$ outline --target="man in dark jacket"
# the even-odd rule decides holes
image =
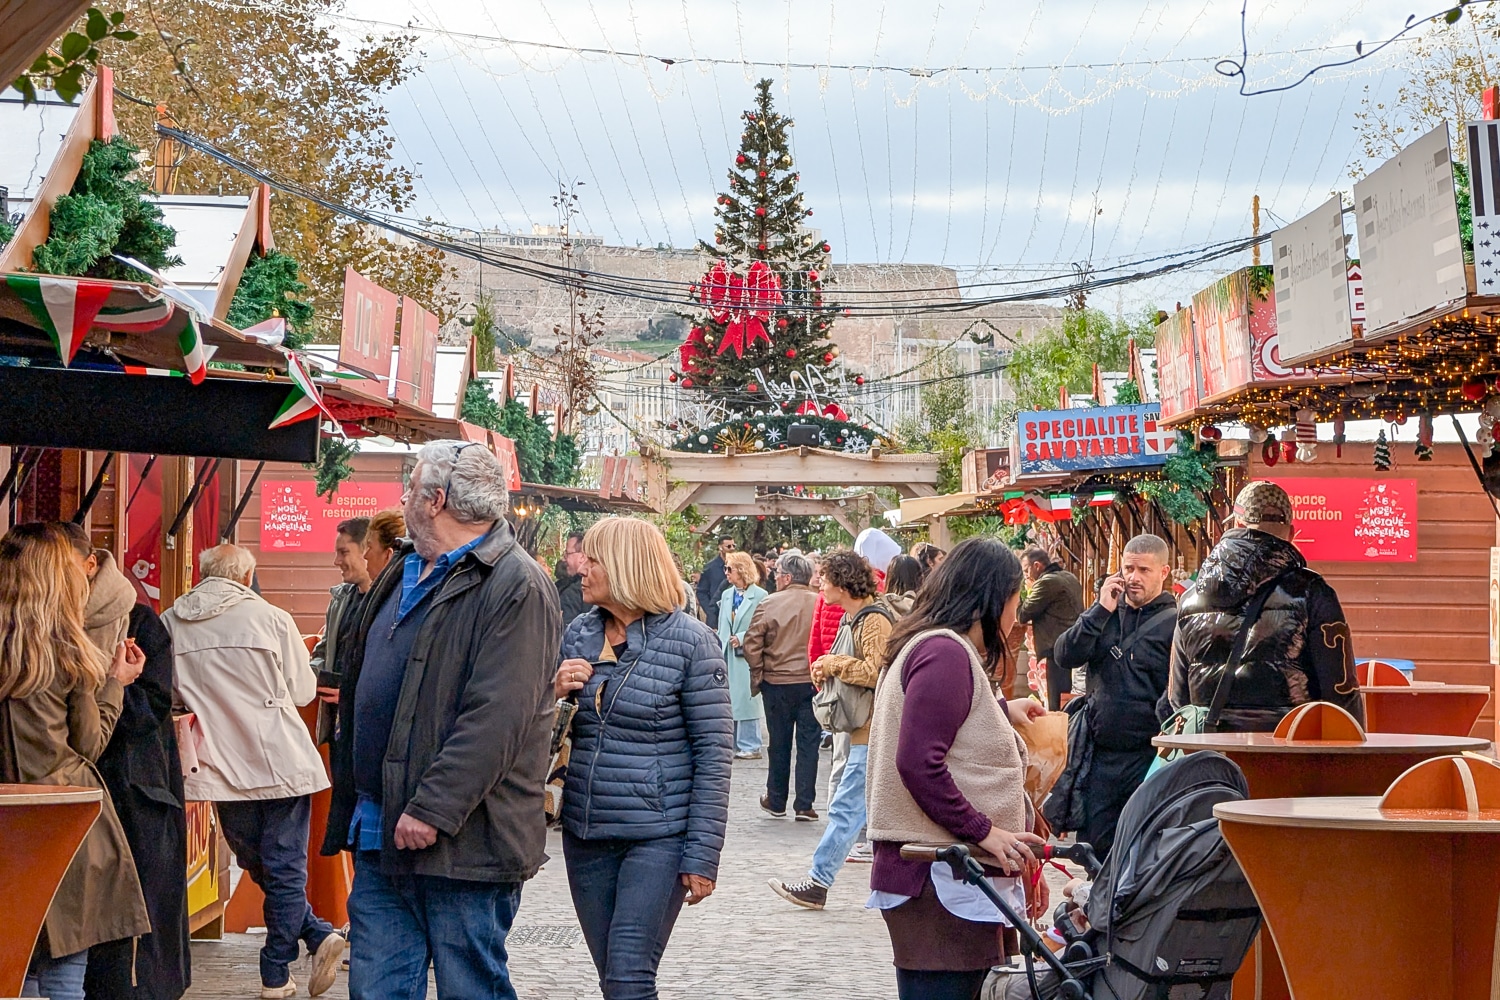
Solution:
[[[1077,831],[1079,840],[1092,844],[1102,859],[1113,844],[1116,825],[1125,803],[1144,779],[1155,752],[1151,740],[1159,731],[1155,705],[1166,689],[1176,609],[1175,597],[1164,587],[1171,574],[1167,543],[1156,535],[1136,535],[1125,545],[1119,572],[1105,580],[1096,603],[1056,640],[1053,657],[1066,671],[1086,667],[1088,730],[1092,751],[1091,763],[1082,779],[1083,823]]]
[[[1188,704],[1210,706],[1248,603],[1262,587],[1271,587],[1260,616],[1251,629],[1241,663],[1232,680],[1219,727],[1221,731],[1272,731],[1285,714],[1305,702],[1323,700],[1341,706],[1363,724],[1364,712],[1354,667],[1349,628],[1336,593],[1306,562],[1291,540],[1291,501],[1284,488],[1267,481],[1252,481],[1242,489],[1234,504],[1234,527],[1226,532],[1204,562],[1192,588],[1183,596],[1171,661],[1170,705],[1174,710]]]
[[[1047,662],[1048,707],[1050,711],[1059,711],[1061,694],[1072,690],[1071,671],[1056,665],[1053,654],[1057,638],[1074,624],[1083,610],[1081,583],[1074,574],[1066,570],[1042,548],[1031,548],[1022,555],[1022,564],[1030,589],[1018,609],[1017,621],[1032,626],[1035,657]]]
[[[504,469],[492,453],[469,443],[442,440],[421,448],[403,506],[410,538],[382,573],[367,598],[340,690],[340,727],[331,755],[334,783],[324,854],[348,848],[355,854],[355,879],[348,906],[351,922],[350,998],[388,997],[394,985],[425,981],[430,963],[441,995],[515,998],[506,967],[505,939],[519,906],[522,885],[544,861],[543,791],[554,706],[552,688],[561,628],[556,589],[536,562],[521,549],[503,518],[508,502]]]
[[[709,616],[715,616],[722,594],[729,586],[725,573],[725,557],[736,549],[736,543],[731,536],[724,536],[718,539],[718,551],[716,557],[703,568],[696,590],[699,605]],[[709,623],[717,626],[716,619]]]
[[[555,570],[555,579],[560,604],[563,633],[573,620],[592,607],[583,599],[582,582],[582,571],[585,558],[582,551],[583,532],[574,532],[568,536],[563,560],[559,561]]]
[[[342,582],[332,589],[323,632],[311,652],[311,666],[316,674],[319,703],[315,740],[321,745],[330,742],[336,723],[341,666],[338,654],[346,645],[359,621],[361,605],[373,583],[362,551],[370,522],[368,517],[355,517],[339,523],[336,530],[334,566],[340,571]]]

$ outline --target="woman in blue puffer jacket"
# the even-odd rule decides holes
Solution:
[[[598,972],[604,1000],[656,1000],[656,970],[683,902],[696,904],[713,892],[726,829],[730,786],[733,724],[725,662],[716,633],[682,611],[683,589],[664,538],[656,527],[634,518],[610,517],[595,524],[584,536],[583,598],[595,607],[577,618],[565,632],[555,686],[558,697],[575,697],[578,704],[562,807],[564,854],[574,906]]]

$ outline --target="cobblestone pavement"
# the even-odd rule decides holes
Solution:
[[[660,984],[663,1000],[788,997],[829,998],[887,998],[895,995],[889,943],[881,917],[863,907],[868,894],[868,865],[846,865],[831,892],[825,911],[798,909],[775,896],[766,885],[768,877],[802,877],[825,824],[771,819],[759,810],[757,801],[765,783],[765,761],[736,761],[729,830],[716,894],[696,907],[684,908],[661,966]],[[511,941],[512,979],[522,1000],[580,1000],[599,997],[596,974],[571,907],[558,834],[549,839],[550,862],[526,887]],[[263,938],[251,933],[193,945],[194,986],[187,996],[196,1000],[254,997],[258,994],[257,953]],[[822,754],[817,811],[824,811],[829,755]],[[343,1000],[347,995],[343,976],[327,997]],[[305,984],[306,972],[293,969],[296,978]]]

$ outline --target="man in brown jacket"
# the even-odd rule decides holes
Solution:
[[[807,649],[818,594],[809,587],[814,571],[811,561],[799,553],[787,553],[776,562],[775,591],[756,608],[743,644],[743,653],[750,667],[751,691],[762,696],[770,739],[767,790],[760,798],[760,807],[773,817],[785,818],[792,764],[792,747],[796,744],[796,779],[793,806],[796,820],[811,821],[818,819],[814,807],[821,729],[812,712],[812,699],[816,689],[811,682]]]

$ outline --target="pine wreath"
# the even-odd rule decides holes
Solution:
[[[672,450],[702,453],[723,453],[727,442],[735,443],[735,451],[782,450],[788,448],[789,428],[793,425],[812,425],[819,429],[819,440],[815,447],[831,450],[843,450],[847,442],[858,439],[872,445],[878,441],[890,451],[888,438],[879,430],[871,427],[821,416],[783,414],[738,417],[719,424],[694,430],[672,445]]]

